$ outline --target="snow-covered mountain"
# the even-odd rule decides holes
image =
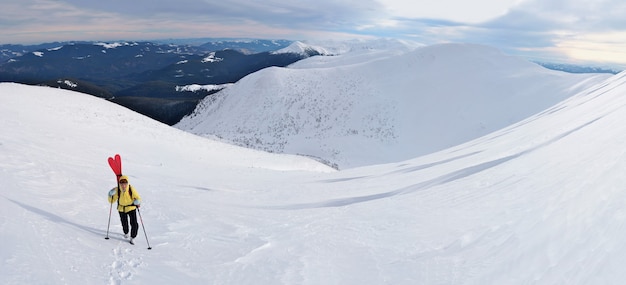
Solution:
[[[607,74],[572,74],[549,70],[520,58],[508,56],[490,47],[466,44],[445,44],[418,48],[402,43],[386,41],[379,45],[362,44],[362,48],[345,48],[336,56],[311,58],[300,61],[286,68],[268,68],[247,76],[232,86],[208,97],[198,105],[194,113],[180,121],[175,127],[197,134],[222,139],[235,144],[273,152],[307,155],[343,169],[353,167],[400,161],[446,148],[484,135],[517,122],[549,107],[609,77]],[[389,49],[390,44],[403,44],[404,49]]]
[[[314,55],[331,55],[333,54],[324,48],[319,46],[310,45],[299,41],[296,41],[286,47],[272,52],[270,52],[274,54],[287,53],[293,53],[307,55],[311,56]]]
[[[336,171],[303,157],[264,153],[216,142],[169,127],[102,99],[64,90],[0,83],[0,259],[0,284],[361,284],[621,284],[625,279],[626,246],[624,172],[626,165],[626,73],[621,73],[520,122],[480,138],[441,151],[402,162]],[[110,208],[105,195],[116,183],[105,159],[116,153],[122,154],[124,171],[142,197],[141,228],[135,246],[123,240],[117,215],[112,215],[109,240],[104,240]],[[507,121],[509,114],[489,107],[485,121]],[[455,100],[466,101],[464,92],[449,97],[449,108],[455,108]],[[534,96],[519,101],[517,108],[536,104]],[[364,143],[357,136],[346,144]],[[447,131],[462,132],[460,127]]]

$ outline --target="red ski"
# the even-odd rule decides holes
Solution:
[[[119,154],[117,154],[113,157],[109,157],[108,160],[108,162],[111,168],[118,178],[119,177],[122,175],[122,163],[121,158]]]

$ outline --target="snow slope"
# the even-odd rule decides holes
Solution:
[[[400,161],[447,148],[502,128],[543,110],[609,77],[605,74],[572,74],[548,70],[518,57],[506,56],[497,50],[484,46],[465,44],[446,44],[417,48],[394,49],[382,48],[357,49],[332,57],[313,57],[299,62],[288,68],[269,68],[247,76],[232,86],[205,99],[190,116],[183,118],[175,127],[200,135],[222,139],[235,144],[273,152],[308,155],[341,169]]]
[[[0,284],[461,284],[620,284],[625,280],[626,240],[625,179],[626,159],[626,73],[621,73],[540,113],[498,131],[451,148],[401,162],[335,171],[308,159],[253,151],[212,141],[163,125],[103,100],[68,91],[4,83],[0,84],[0,259]],[[105,193],[114,185],[114,177],[105,160],[115,153],[122,154],[124,171],[143,198],[141,214],[145,232],[141,229],[135,246],[121,240],[119,223],[114,215],[111,224],[111,240],[105,240],[109,207]],[[492,112],[492,120],[500,119],[501,112]],[[146,235],[153,250],[147,251]]]

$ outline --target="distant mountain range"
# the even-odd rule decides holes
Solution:
[[[293,43],[293,41],[287,40],[273,40],[251,39],[203,38],[195,38],[193,39],[174,39],[147,41],[157,46],[176,46],[184,49],[196,51],[201,53],[228,49],[232,49],[247,54],[278,50],[287,47]],[[69,45],[86,44],[97,44],[102,42],[84,41],[70,41],[66,42],[59,42],[45,43],[33,45],[27,45],[5,44],[0,45],[0,64],[4,63],[10,59],[18,57],[32,52],[56,48]]]
[[[562,71],[572,73],[603,73],[616,74],[622,71],[620,70],[610,69],[606,68],[587,66],[576,65],[570,64],[556,63],[538,62],[534,62],[544,67],[549,69]]]
[[[251,73],[270,66],[285,66],[307,57],[320,54],[314,49],[298,52],[269,52],[287,48],[292,42],[284,40],[255,40],[253,41],[223,41],[207,43],[200,45],[155,43],[151,42],[72,42],[43,44],[34,46],[4,45],[0,46],[3,61],[0,65],[0,81],[50,86],[78,91],[110,100],[170,125],[175,123],[194,109],[199,100],[222,89],[224,84],[231,84]],[[181,87],[194,84],[217,86],[216,87],[190,89]]]

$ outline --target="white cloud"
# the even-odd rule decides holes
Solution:
[[[416,0],[412,1],[400,0],[379,0],[383,5],[387,7],[388,11],[396,17],[413,18],[419,18],[442,19],[459,22],[470,23],[477,23],[489,20],[505,14],[509,8],[519,3],[521,0],[489,0],[469,1],[447,0],[432,1],[430,0]]]
[[[558,49],[572,59],[579,61],[586,62],[615,63],[626,65],[626,32],[618,31],[613,32],[578,34],[564,39],[556,43]]]

